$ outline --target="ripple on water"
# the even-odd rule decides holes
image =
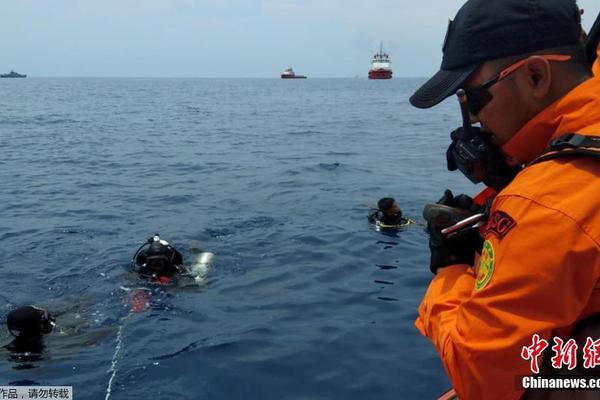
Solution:
[[[397,79],[386,83],[349,79],[285,82],[274,80],[133,79],[28,79],[18,83],[18,90],[4,90],[0,103],[3,139],[0,175],[7,184],[0,194],[0,237],[8,245],[0,260],[5,272],[0,297],[9,306],[34,302],[44,305],[78,294],[91,296],[90,315],[100,322],[88,332],[98,338],[102,327],[110,332],[92,345],[67,354],[60,337],[62,355],[34,363],[35,369],[17,370],[7,361],[0,368],[5,381],[72,385],[82,399],[104,398],[116,342],[115,329],[122,327],[123,343],[111,395],[114,400],[153,397],[169,399],[223,398],[296,399],[364,399],[433,398],[449,386],[442,367],[430,344],[414,328],[415,311],[429,281],[427,239],[421,226],[393,233],[377,232],[365,222],[368,206],[384,195],[396,196],[405,211],[418,215],[424,201],[437,199],[445,186],[459,192],[474,191],[461,177],[447,173],[443,159],[447,138],[430,132],[446,131],[448,123],[437,122],[455,114],[453,107],[441,105],[424,123],[420,114],[411,112],[404,100],[419,84],[418,80]],[[128,316],[127,294],[119,287],[148,285],[127,273],[127,264],[141,240],[158,230],[190,257],[192,247],[209,250],[218,256],[203,288],[152,288],[152,305],[146,312]]]

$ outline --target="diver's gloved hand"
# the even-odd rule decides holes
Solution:
[[[373,209],[369,212],[368,219],[369,223],[370,223],[374,224],[377,220],[380,212],[378,209]]]
[[[436,275],[438,268],[456,264],[464,264],[473,265],[476,252],[480,252],[484,241],[479,235],[478,229],[470,229],[462,232],[450,238],[446,238],[442,235],[441,230],[483,210],[481,206],[476,205],[471,197],[463,194],[455,196],[450,190],[446,190],[443,196],[437,203],[425,205],[423,216],[428,222],[427,229],[430,235],[429,247],[431,252],[430,267],[431,271]]]

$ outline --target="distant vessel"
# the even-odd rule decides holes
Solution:
[[[0,78],[25,78],[28,76],[24,74],[20,74],[11,70],[10,73],[6,74],[0,74]]]
[[[392,77],[391,61],[389,55],[383,52],[383,44],[381,41],[380,51],[373,56],[371,67],[368,74],[368,79],[391,79]]]
[[[295,74],[292,68],[288,68],[281,74],[281,78],[284,79],[305,79],[308,78],[304,75],[299,75]]]

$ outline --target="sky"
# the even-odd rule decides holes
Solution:
[[[441,61],[441,50],[448,19],[453,18],[464,0],[117,0],[5,0],[0,8],[0,73],[13,69],[31,76],[94,77],[277,77],[287,66],[310,77],[366,77],[372,56],[378,49],[381,40],[392,58],[394,75],[402,77],[423,77],[436,73]],[[579,5],[586,10],[583,26],[589,28],[600,11],[600,0],[578,0]]]

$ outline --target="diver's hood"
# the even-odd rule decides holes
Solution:
[[[165,240],[162,240],[156,235],[146,248],[138,252],[135,258],[136,267],[138,272],[144,275],[161,276],[170,277],[174,275],[179,271],[178,266],[183,264],[183,260],[181,254]]]
[[[39,338],[43,335],[51,332],[55,324],[54,323],[55,319],[45,310],[35,306],[24,306],[11,311],[7,317],[7,327],[10,333],[16,338],[27,340]]]

